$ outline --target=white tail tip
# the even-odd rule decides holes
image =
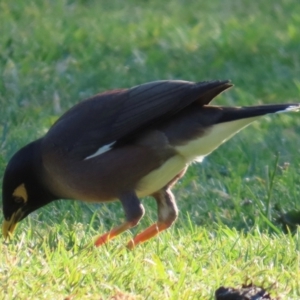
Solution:
[[[300,104],[298,105],[292,105],[287,107],[286,109],[275,112],[278,113],[283,113],[293,111],[297,112],[295,111],[300,111]]]

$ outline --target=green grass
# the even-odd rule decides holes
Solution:
[[[289,114],[267,117],[255,123],[221,147],[206,159],[203,164],[193,164],[186,175],[174,188],[181,213],[177,222],[171,229],[131,252],[123,247],[129,239],[156,219],[155,201],[145,199],[146,216],[139,226],[119,237],[106,246],[96,249],[88,245],[94,236],[121,222],[124,217],[120,204],[87,205],[80,202],[60,201],[34,213],[20,224],[12,241],[7,244],[1,242],[0,271],[0,299],[62,299],[70,295],[75,299],[109,299],[118,293],[130,294],[139,299],[213,299],[214,290],[221,286],[238,286],[248,279],[257,284],[274,285],[272,294],[288,299],[300,299],[300,241],[299,231],[293,235],[284,233],[276,220],[278,213],[273,207],[278,204],[283,211],[300,210],[300,115]],[[196,81],[212,79],[231,79],[236,87],[217,99],[215,103],[233,105],[251,105],[264,103],[299,102],[300,86],[300,7],[297,0],[267,1],[234,0],[202,1],[78,1],[17,1],[0,1],[1,34],[0,40],[0,177],[2,177],[7,161],[21,146],[43,135],[61,113],[80,100],[104,90],[131,86],[157,79],[182,79]]]

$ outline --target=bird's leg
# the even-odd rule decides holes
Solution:
[[[132,249],[138,244],[143,242],[153,237],[162,231],[170,227],[176,219],[178,215],[178,211],[175,200],[174,196],[169,188],[165,190],[161,190],[152,195],[157,200],[158,214],[158,222],[152,225],[139,234],[132,240],[127,244],[127,248]]]
[[[144,208],[142,205],[134,192],[130,192],[132,193],[128,193],[121,195],[120,200],[123,206],[125,213],[126,217],[126,221],[122,224],[114,228],[113,229],[97,238],[95,242],[95,246],[100,246],[112,239],[121,233],[132,227],[136,226],[144,214]]]

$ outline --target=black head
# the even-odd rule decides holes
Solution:
[[[5,238],[11,233],[12,233],[17,223],[26,217],[30,213],[56,199],[43,185],[43,180],[41,154],[40,148],[41,140],[38,140],[29,144],[20,150],[12,157],[7,166],[4,175],[2,189],[3,209],[4,221],[2,230]]]

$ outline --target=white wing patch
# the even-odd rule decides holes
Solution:
[[[110,151],[112,147],[116,142],[113,142],[107,145],[105,145],[101,147],[93,154],[85,158],[84,160],[90,159],[94,157],[98,156],[105,153],[106,152]]]

